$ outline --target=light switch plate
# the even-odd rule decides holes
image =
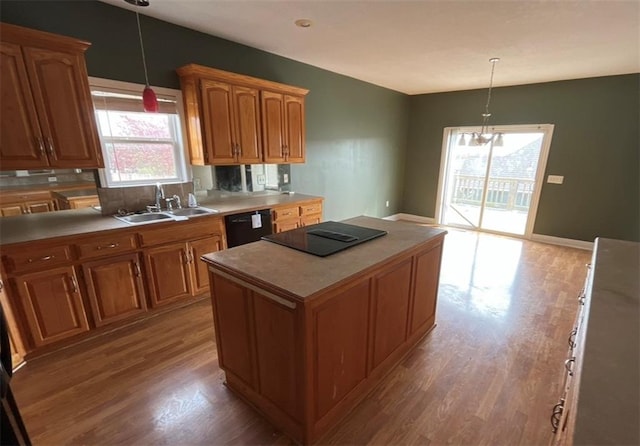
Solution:
[[[564,178],[564,176],[556,175],[548,175],[547,179],[547,183],[556,184],[563,184]]]

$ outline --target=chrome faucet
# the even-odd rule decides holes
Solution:
[[[172,197],[176,204],[178,210],[182,208],[181,204],[181,200],[179,196],[177,195],[173,195],[173,197]]]
[[[156,198],[155,203],[157,211],[161,211],[161,204],[165,197],[164,191],[163,187],[161,183],[157,183],[156,186]]]

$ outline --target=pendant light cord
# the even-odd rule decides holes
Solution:
[[[139,14],[136,10],[136,15],[138,31],[140,43],[144,72],[146,86],[149,87],[149,83],[147,70],[146,63],[145,53],[144,49],[142,36],[140,22],[139,18]],[[492,75],[493,77],[493,73],[492,71]]]
[[[483,121],[481,130],[480,134],[486,133],[487,125],[491,114],[489,110],[494,75],[495,65],[499,60],[498,58],[493,58],[489,60],[492,64],[492,67],[490,77],[490,82],[488,91],[487,100],[485,107],[485,113],[483,113]]]

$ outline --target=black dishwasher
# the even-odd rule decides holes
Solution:
[[[229,248],[260,240],[262,236],[272,234],[271,214],[270,209],[264,209],[255,211],[225,216],[225,222],[227,241],[227,247]]]

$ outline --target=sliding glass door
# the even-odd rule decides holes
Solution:
[[[452,128],[445,129],[439,191],[439,223],[508,234],[530,236],[532,229],[552,131],[553,125],[515,126],[493,127],[492,132],[497,136],[484,144],[470,145],[472,132],[478,129]]]

